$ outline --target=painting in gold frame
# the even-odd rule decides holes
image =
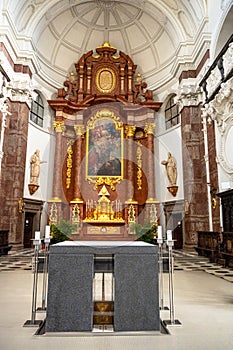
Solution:
[[[123,125],[112,111],[101,111],[94,115],[87,125],[87,138],[86,142],[87,148],[86,176],[89,181],[99,183],[107,183],[107,179],[115,179],[115,183],[120,181],[123,177]]]

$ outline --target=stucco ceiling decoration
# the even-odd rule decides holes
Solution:
[[[11,0],[10,10],[18,32],[22,35],[31,36],[33,48],[36,52],[38,72],[39,76],[44,80],[50,81],[53,86],[57,87],[61,85],[74,64],[78,61],[82,54],[97,47],[107,40],[120,51],[125,52],[131,57],[150,87],[155,86],[155,75],[157,85],[168,77],[170,69],[181,44],[187,41],[190,43],[194,38],[203,17],[203,0],[188,1],[182,0],[134,0],[130,1],[122,0],[38,0],[32,1],[18,0],[15,8],[15,0]]]

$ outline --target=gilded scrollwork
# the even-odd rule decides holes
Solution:
[[[110,119],[114,121],[118,130],[119,130],[123,127],[123,123],[119,117],[115,115],[116,114],[112,111],[105,109],[101,109],[103,110],[98,111],[95,115],[90,118],[87,124],[87,126],[89,129],[93,129],[95,124],[97,120],[101,119],[106,118]]]
[[[137,182],[138,190],[141,190],[142,188],[142,146],[140,142],[136,143],[138,144],[137,149]]]
[[[95,184],[94,189],[96,190],[99,188],[97,187],[103,184],[108,185],[109,185],[112,190],[115,190],[115,185],[121,181],[121,178],[119,177],[98,177],[94,178],[88,178],[88,182],[91,183]]]
[[[67,151],[67,159],[66,164],[67,162],[66,180],[66,188],[68,189],[70,188],[72,172],[72,156],[73,152],[72,147],[72,143],[69,139]]]

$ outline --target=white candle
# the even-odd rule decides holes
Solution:
[[[167,241],[172,241],[172,230],[167,230]]]
[[[35,240],[40,240],[40,231],[35,231]]]
[[[48,225],[46,225],[45,230],[45,238],[50,238],[50,226]]]
[[[162,239],[162,226],[158,226],[158,239]]]

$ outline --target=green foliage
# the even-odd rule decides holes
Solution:
[[[141,224],[135,222],[133,225],[134,227],[135,232],[138,238],[136,239],[139,241],[143,241],[148,243],[155,244],[156,242],[157,225],[153,224],[152,223],[152,226],[150,222],[145,220],[142,226]]]
[[[70,223],[70,221],[67,221],[63,219],[61,219],[60,222],[61,223],[57,225],[53,224],[51,226],[51,230],[52,236],[51,243],[53,244],[68,240],[69,240],[72,233],[75,230],[76,226],[75,224]]]

